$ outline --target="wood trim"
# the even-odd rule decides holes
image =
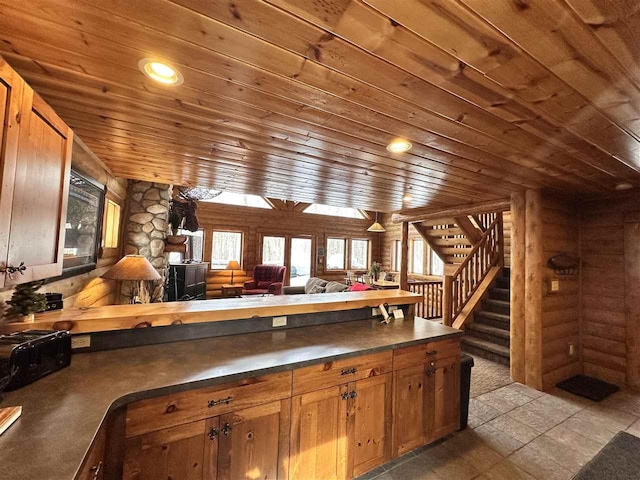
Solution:
[[[392,223],[398,223],[406,222],[413,223],[451,218],[482,213],[507,211],[510,207],[510,199],[501,199],[484,202],[458,206],[446,209],[418,208],[397,213],[392,214]]]
[[[35,322],[27,324],[21,322],[7,323],[0,327],[0,333],[7,333],[29,329],[43,329],[68,330],[74,333],[86,333],[191,323],[213,322],[249,318],[349,310],[376,307],[382,303],[393,305],[414,304],[422,300],[420,295],[401,290],[373,290],[375,291],[332,293],[317,295],[285,295],[263,298],[222,299],[193,302],[177,302],[136,305],[119,305],[98,307],[83,309],[68,309],[36,315]]]
[[[625,266],[624,270],[625,282],[625,300],[626,356],[626,380],[631,387],[640,388],[640,264],[640,222],[624,223],[624,250]]]
[[[474,292],[458,315],[457,315],[453,324],[453,328],[462,329],[469,318],[486,292],[491,286],[493,282],[501,270],[501,266],[494,266],[489,271],[480,284],[476,288]]]
[[[404,291],[409,289],[408,282],[408,273],[409,263],[408,259],[409,251],[409,226],[408,222],[403,222],[401,229],[401,248],[400,271],[400,289]]]
[[[525,366],[526,361],[525,354],[525,337],[526,333],[525,304],[526,253],[525,195],[520,192],[511,196],[511,213],[512,217],[511,236],[511,263],[510,294],[511,317],[510,338],[510,373],[513,381],[522,383],[526,383]]]

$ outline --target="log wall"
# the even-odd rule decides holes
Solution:
[[[117,249],[104,249],[98,260],[97,268],[90,272],[51,282],[43,286],[40,291],[62,293],[65,307],[84,307],[108,305],[117,303],[118,295],[116,281],[99,278],[107,270],[121,258],[121,240]],[[122,209],[121,220],[124,216],[127,193],[127,180],[114,177],[103,163],[78,139],[74,142],[72,162],[73,168],[107,186],[107,198],[120,205]],[[0,291],[0,305],[4,306],[5,301],[9,300],[13,292],[13,288]],[[122,237],[122,225],[119,231]]]
[[[367,228],[373,223],[373,219],[354,219],[311,214],[290,210],[266,209],[201,202],[197,210],[201,228],[205,229],[204,261],[211,262],[211,232],[215,230],[231,230],[243,232],[243,270],[234,272],[234,283],[241,283],[251,278],[254,266],[260,263],[261,255],[261,239],[264,234],[299,236],[311,236],[313,244],[314,260],[312,264],[312,276],[343,282],[345,277],[345,271],[326,271],[324,261],[326,257],[317,257],[317,248],[321,246],[326,250],[326,239],[334,237],[343,238],[370,239],[371,261],[379,261],[381,234],[367,232]],[[207,298],[214,298],[220,296],[220,286],[230,281],[231,272],[210,270],[207,281]]]
[[[542,306],[541,310],[542,332],[542,373],[543,387],[547,389],[552,387],[558,382],[582,372],[582,364],[580,356],[580,275],[558,275],[546,265],[550,257],[560,254],[566,254],[580,258],[579,216],[575,207],[566,201],[543,195],[542,202]],[[551,283],[555,278],[559,283],[559,291],[551,293]],[[570,356],[569,345],[574,344],[574,353]]]
[[[627,383],[636,387],[640,387],[640,294],[640,194],[627,194],[586,202],[582,206],[581,219],[582,275],[582,300],[584,372],[590,375],[619,384]]]

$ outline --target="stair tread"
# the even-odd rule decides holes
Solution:
[[[466,326],[466,329],[473,331],[477,331],[495,336],[504,338],[509,340],[510,336],[510,332],[509,330],[473,322]]]
[[[496,293],[510,294],[510,289],[506,288],[492,287],[490,290]]]
[[[492,305],[505,306],[509,306],[510,308],[510,302],[506,300],[494,299],[488,298],[484,300],[487,303]]]
[[[510,357],[510,349],[506,347],[484,340],[472,337],[464,336],[461,343],[473,346],[477,348],[486,350],[491,352],[497,355],[508,358]]]
[[[485,310],[480,310],[475,313],[476,315],[494,319],[506,322],[510,322],[510,315],[507,315],[493,312]]]

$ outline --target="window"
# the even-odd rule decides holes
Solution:
[[[444,263],[436,253],[431,249],[430,263],[431,267],[430,270],[430,274],[433,275],[442,276],[444,273]]]
[[[326,266],[327,270],[344,270],[346,267],[346,239],[330,238],[327,239]]]
[[[395,240],[393,244],[393,249],[391,253],[392,256],[391,261],[391,271],[399,271],[401,264],[401,240]]]
[[[336,207],[319,204],[312,204],[302,212],[307,213],[324,215],[350,218],[363,219],[364,217],[360,210],[354,208],[340,207]]]
[[[262,246],[262,264],[269,265],[274,265],[285,266],[285,237],[269,236],[264,236]]]
[[[212,246],[211,269],[218,270],[225,270],[228,262],[232,260],[237,260],[242,266],[242,242],[243,236],[242,232],[224,231],[214,231],[212,235]]]
[[[350,263],[350,268],[360,270],[368,268],[369,258],[369,240],[355,240],[351,240]]]
[[[106,200],[106,209],[105,228],[103,238],[103,248],[117,248],[119,241],[119,232],[121,209],[120,205],[117,204],[111,200]]]
[[[422,240],[412,240],[411,263],[411,272],[417,274],[423,274],[424,270],[424,248]]]
[[[230,205],[235,205],[268,209],[272,208],[262,197],[255,195],[241,194],[230,192],[222,192],[221,194],[209,200],[203,200],[206,202],[218,203]]]
[[[182,263],[187,260],[190,260],[196,262],[203,262],[204,232],[204,230],[200,229],[195,232],[192,232],[188,230],[180,229],[178,231],[178,235],[184,235],[187,237],[186,248],[186,253],[178,252],[169,252],[168,260],[170,264],[175,264]]]

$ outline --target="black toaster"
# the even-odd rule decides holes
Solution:
[[[5,385],[5,391],[15,390],[31,383],[38,379],[63,368],[69,365],[71,360],[71,334],[67,331],[29,330],[6,335],[0,335],[0,385]]]

